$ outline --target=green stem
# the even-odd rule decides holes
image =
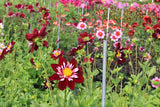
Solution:
[[[121,104],[122,92],[122,78],[121,80],[121,84],[120,95],[120,107],[121,107],[121,106],[122,102]]]
[[[51,90],[51,86],[49,84],[48,86],[51,99],[51,102],[53,106],[53,98]],[[42,65],[44,69],[47,80],[47,83],[50,84],[48,78],[49,77],[45,67],[43,63]],[[55,105],[56,107],[56,102]]]
[[[137,44],[136,47],[136,66],[135,71],[135,75],[137,75],[137,56],[138,58],[137,49]]]
[[[147,81],[146,88],[145,86],[145,91],[143,99],[144,102],[145,98],[145,97],[148,86],[149,77],[148,75]]]
[[[124,107],[126,107],[125,104],[126,106],[127,96],[128,98],[128,93],[127,94],[125,100]],[[129,87],[127,91],[127,93],[129,91]]]
[[[130,55],[129,56],[129,57],[131,64],[132,73],[134,74],[134,71],[132,61]]]
[[[64,97],[64,107],[66,107],[66,103],[67,105],[66,100],[66,90],[68,89],[65,89],[64,94],[65,92]]]
[[[134,107],[134,95],[136,87],[136,86],[135,84],[133,92],[133,96],[132,100],[131,107]]]

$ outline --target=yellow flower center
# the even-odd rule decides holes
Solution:
[[[83,24],[80,25],[82,29],[83,28],[86,26]]]
[[[103,34],[104,33],[100,32],[97,34],[101,37]]]
[[[59,52],[55,52],[54,55],[57,56],[59,55]]]
[[[158,35],[158,39],[160,39],[160,35]]]
[[[10,44],[7,48],[8,51],[11,47],[11,46]]]
[[[116,56],[118,57],[116,58],[120,57],[120,55],[119,50]]]
[[[1,47],[4,48],[5,47],[2,43]]]
[[[40,38],[38,37],[34,39],[34,42],[37,43],[38,42]]]
[[[72,70],[70,68],[66,68],[63,70],[63,74],[67,77],[72,75]]]

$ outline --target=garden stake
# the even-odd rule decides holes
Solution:
[[[59,48],[59,44],[60,32],[60,23],[61,19],[60,21],[61,18],[59,16],[59,24],[58,29],[58,33],[57,46],[57,50]]]
[[[105,97],[106,83],[106,73],[107,59],[107,38],[104,40],[103,41],[103,71],[102,84],[102,107],[105,107]],[[107,28],[107,36],[108,38],[108,28],[109,16],[110,8],[108,8],[108,15]]]
[[[8,16],[8,7],[6,7],[6,12]]]
[[[44,1],[44,7],[45,5],[45,0]]]
[[[105,97],[106,83],[106,67],[107,53],[107,40],[103,40],[103,73],[102,86],[102,107],[105,107]]]
[[[146,15],[148,15],[148,10],[146,10]]]
[[[57,3],[57,12],[58,10],[58,1]]]

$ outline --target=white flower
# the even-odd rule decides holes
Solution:
[[[102,30],[98,30],[96,33],[96,37],[99,39],[103,39],[105,35],[104,31]]]
[[[77,26],[77,29],[79,29],[83,30],[87,28],[87,27],[86,23],[82,22],[79,22]]]
[[[0,23],[0,29],[3,29],[4,27],[3,23]]]

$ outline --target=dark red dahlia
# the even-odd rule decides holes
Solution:
[[[151,18],[148,16],[144,16],[143,19],[147,24],[151,24],[152,22]]]
[[[153,38],[158,39],[160,40],[160,23],[157,24],[153,26],[154,32],[152,35]]]
[[[32,34],[28,33],[26,35],[26,39],[30,42],[29,45],[31,48],[29,51],[29,54],[31,52],[32,54],[34,49],[35,51],[39,48],[38,47],[37,43],[41,41],[42,41],[42,39],[46,36],[47,32],[46,31],[46,27],[42,27],[39,33],[37,29],[33,29],[33,30]],[[44,41],[43,44],[45,46],[49,45],[48,44],[47,41]]]
[[[116,55],[115,53],[116,58],[118,61],[118,65],[119,65],[126,62],[125,55],[123,51],[125,49],[127,49],[122,47],[122,43],[121,42],[117,42],[115,45],[116,50],[115,48]]]
[[[132,23],[132,27],[134,28],[139,26],[138,23]]]
[[[74,59],[72,59],[68,64],[67,62],[62,56],[59,60],[59,64],[51,64],[52,69],[56,72],[56,73],[52,75],[49,79],[49,81],[57,80],[61,81],[58,83],[58,87],[61,91],[62,90],[66,89],[67,85],[71,90],[74,90],[75,86],[75,83],[83,83],[84,81],[83,72],[81,67],[77,67],[77,61]]]
[[[117,50],[115,55],[118,60],[118,65],[119,65],[126,62],[125,55],[123,52],[123,50]]]
[[[20,12],[19,17],[24,18],[25,18],[25,14],[21,13]]]
[[[3,51],[1,48],[0,50],[0,60],[4,59],[4,56],[6,52],[4,48]]]
[[[95,39],[93,35],[94,34],[89,34],[86,32],[82,33],[80,33],[80,38],[78,38],[79,43],[82,44],[86,45],[88,43],[93,43],[94,38]]]
[[[135,32],[135,30],[130,30],[128,33],[129,36],[133,36]]]
[[[8,17],[12,17],[14,14],[11,10],[8,14]]]
[[[51,51],[53,52],[53,54],[50,54],[52,59],[53,57],[55,61],[56,60],[61,57],[62,57],[63,54],[64,56],[64,51],[60,51],[60,49],[55,50]]]
[[[70,52],[66,53],[70,56],[75,56],[77,51],[81,50],[84,46],[84,44],[82,45],[78,45],[78,47],[72,48]]]
[[[19,5],[15,5],[15,8],[19,9],[23,9],[24,6],[21,4],[17,4]]]
[[[9,43],[8,44],[5,51],[7,52],[5,53],[12,53],[13,49],[14,46],[16,42],[11,41],[13,42]]]

